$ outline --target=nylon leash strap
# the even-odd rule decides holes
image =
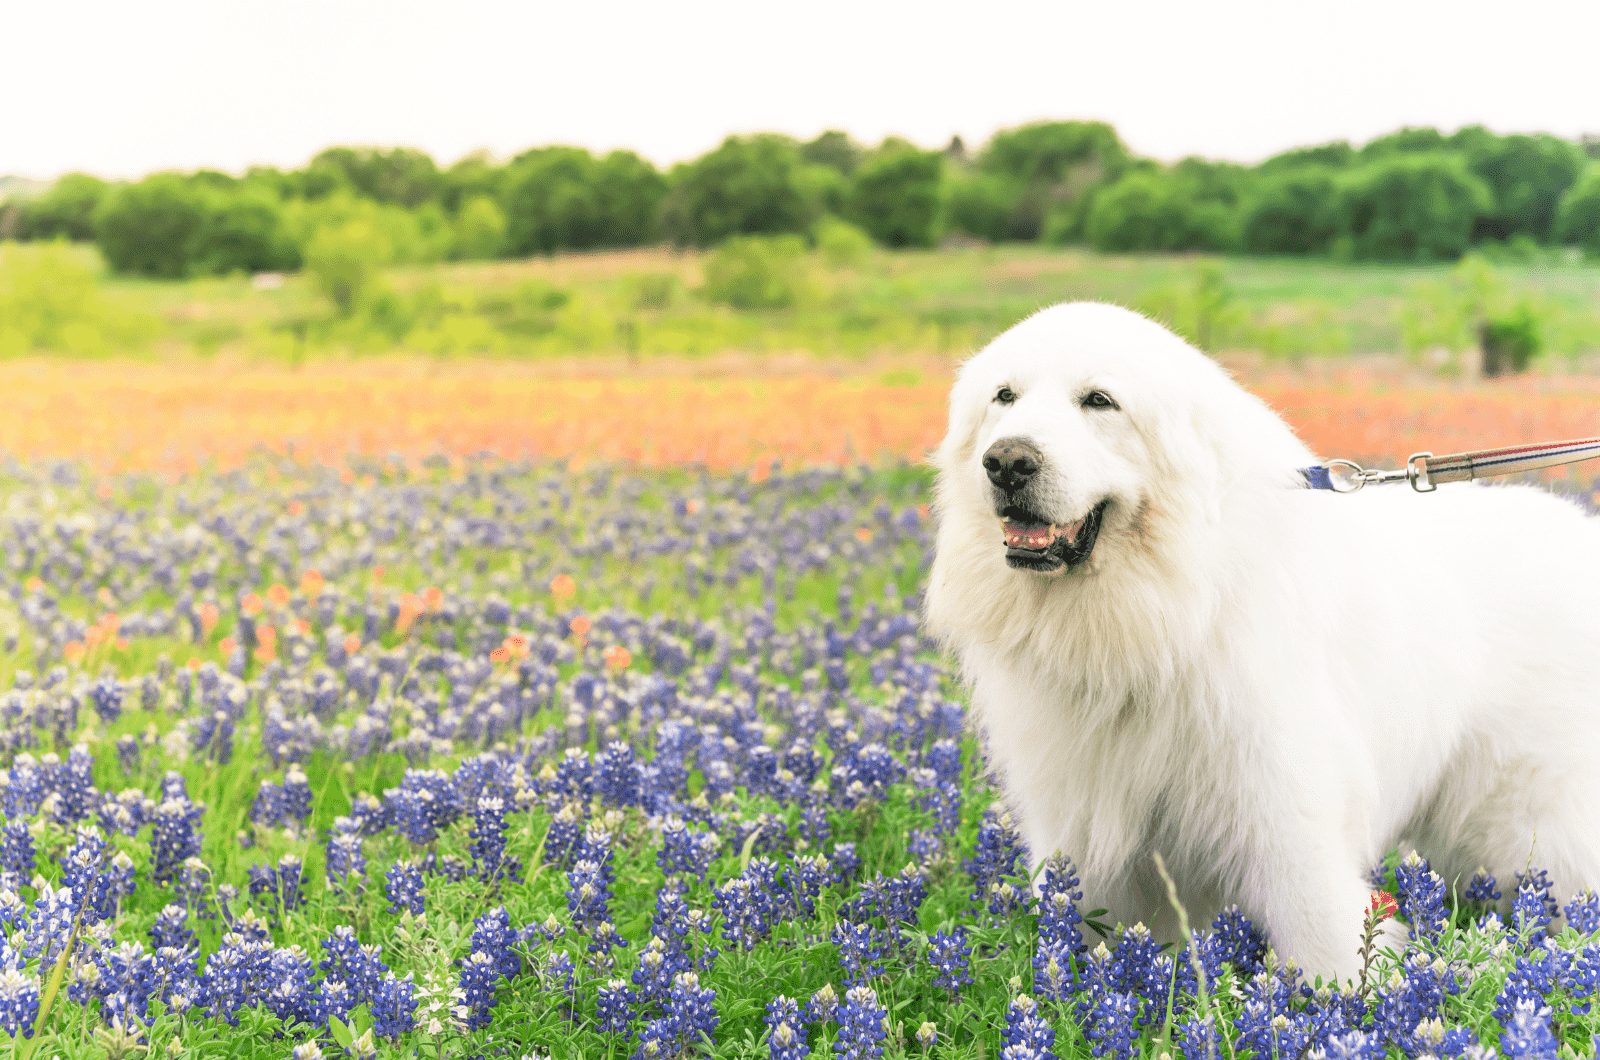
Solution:
[[[1417,492],[1432,492],[1440,484],[1522,473],[1600,457],[1600,438],[1582,439],[1490,449],[1442,455],[1424,452],[1411,455],[1404,468],[1392,470],[1365,468],[1350,460],[1336,459],[1323,464],[1299,469],[1307,488],[1351,494],[1370,484],[1407,481]]]

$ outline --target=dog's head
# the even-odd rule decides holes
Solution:
[[[1149,550],[1161,535],[1157,521],[1182,517],[1190,534],[1215,512],[1231,477],[1258,472],[1287,478],[1309,455],[1278,418],[1230,379],[1218,366],[1167,329],[1135,313],[1108,304],[1070,303],[1042,311],[1001,335],[963,367],[952,391],[948,433],[938,452],[941,520],[958,520],[967,534],[983,533],[1012,569],[1054,577],[1101,569],[1132,549]]]

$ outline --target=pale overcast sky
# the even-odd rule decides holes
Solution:
[[[1339,138],[1363,139],[1402,125],[1482,123],[1502,131],[1600,132],[1600,3],[1590,0],[1305,3],[1300,0],[1075,3],[675,0],[633,3],[466,0],[11,0],[0,19],[0,172],[46,178],[75,169],[122,177],[167,168],[298,165],[322,147],[346,143],[416,145],[446,162],[480,147],[502,155],[545,142],[633,148],[663,164],[694,156],[732,132],[774,129],[804,136],[838,126],[869,142],[893,133],[933,146],[957,132],[974,145],[997,128],[1039,118],[1096,118],[1112,122],[1137,152],[1169,159],[1193,153],[1251,161],[1293,145]]]

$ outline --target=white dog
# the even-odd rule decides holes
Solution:
[[[1035,860],[1059,850],[1078,862],[1089,908],[1107,908],[1111,922],[1145,922],[1165,938],[1178,934],[1151,855],[1163,854],[1191,919],[1235,902],[1267,932],[1276,950],[1314,973],[1352,975],[1369,894],[1368,869],[1399,842],[1417,847],[1449,882],[1485,866],[1507,884],[1532,861],[1568,892],[1600,882],[1600,532],[1577,507],[1536,488],[1447,485],[1426,496],[1396,485],[1345,495],[1306,490],[1298,469],[1318,462],[1281,419],[1212,361],[1158,324],[1114,306],[1076,302],[1045,310],[1002,335],[963,366],[951,395],[948,434],[937,454],[939,534],[926,612],[930,628],[957,654],[990,759]]]

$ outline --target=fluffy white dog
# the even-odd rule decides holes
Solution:
[[[1397,844],[1415,845],[1449,882],[1485,866],[1504,882],[1533,862],[1569,892],[1600,880],[1600,531],[1577,507],[1536,488],[1450,484],[1427,496],[1393,485],[1346,496],[1308,490],[1297,470],[1318,461],[1282,420],[1215,363],[1158,324],[1116,306],[1074,302],[1043,311],[1002,335],[963,366],[951,394],[948,433],[938,453],[938,541],[927,605],[928,625],[957,654],[990,759],[1035,860],[1059,850],[1078,862],[1089,907],[1173,938],[1174,920],[1151,855],[1162,853],[1192,919],[1235,902],[1267,932],[1276,950],[1314,973],[1352,975],[1369,894],[1368,868]]]

